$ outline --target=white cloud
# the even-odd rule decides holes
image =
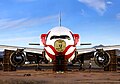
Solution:
[[[30,26],[34,25],[47,23],[54,19],[56,19],[57,21],[58,15],[52,15],[54,16],[49,16],[41,18],[42,17],[38,18],[28,19],[28,20],[23,22],[22,25],[26,25]]]
[[[95,10],[101,14],[103,14],[105,12],[106,8],[105,0],[77,0],[80,2],[85,4],[90,7],[94,8]]]
[[[27,20],[27,18],[24,18],[15,20],[9,19],[0,19],[0,29],[3,29],[12,28],[16,27],[20,25],[25,21]]]
[[[37,39],[39,39],[39,37],[18,37],[20,38],[15,38],[5,39],[1,39],[0,42],[5,42],[3,43],[10,42],[20,42],[31,41]]]
[[[19,28],[22,27],[22,28],[26,27],[30,27],[35,25],[39,25],[42,24],[47,23],[53,19],[57,19],[58,17],[58,15],[52,15],[54,16],[49,16],[41,18],[40,17],[38,18],[33,18],[29,19],[31,18],[27,18],[15,19],[15,20],[8,18],[4,19],[0,19],[0,30],[2,29],[6,29],[13,28],[11,29],[15,28]]]
[[[120,14],[119,12],[116,16],[117,19],[120,20]]]
[[[114,4],[110,1],[105,2],[109,5],[110,5]]]

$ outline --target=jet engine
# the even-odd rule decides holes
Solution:
[[[111,60],[111,58],[109,54],[110,53],[108,53],[102,49],[97,49],[95,54],[94,57],[95,63],[100,67],[104,67],[108,66]]]
[[[23,51],[23,49],[18,49],[17,51],[13,52],[10,56],[10,62],[14,67],[21,66],[25,63],[26,57]]]

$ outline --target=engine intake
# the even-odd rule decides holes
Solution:
[[[100,67],[104,67],[108,66],[111,60],[111,58],[109,54],[110,53],[108,53],[102,49],[98,49],[97,48],[96,53],[94,57],[95,63]]]
[[[24,52],[23,54],[23,49],[18,49],[17,51],[13,52],[10,56],[10,62],[14,67],[21,66],[25,63],[26,58]]]

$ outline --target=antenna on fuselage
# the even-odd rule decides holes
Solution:
[[[59,14],[59,25],[61,28],[61,11]]]

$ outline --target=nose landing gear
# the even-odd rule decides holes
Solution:
[[[54,61],[53,71],[58,72],[65,72],[67,69],[67,61],[65,60],[65,56],[61,54],[57,56],[56,55],[56,59]]]

